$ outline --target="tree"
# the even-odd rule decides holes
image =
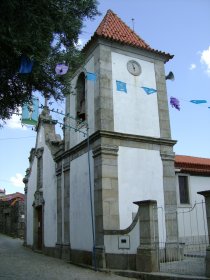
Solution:
[[[83,21],[86,17],[92,19],[99,14],[97,8],[98,3],[97,0],[1,0],[0,3],[0,97],[0,119],[3,120],[9,119],[18,107],[31,100],[33,91],[39,91],[45,97],[53,97],[57,100],[62,100],[65,95],[70,92],[69,83],[69,79],[76,66],[81,62],[81,57],[80,52],[76,46],[83,24]],[[19,72],[21,61],[24,57],[34,63],[31,73],[23,74]],[[56,75],[55,70],[56,63],[66,62],[69,66],[69,72],[65,75]]]

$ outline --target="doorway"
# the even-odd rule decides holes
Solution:
[[[42,206],[40,206],[36,208],[37,216],[37,248],[38,250],[42,250],[43,242],[43,221],[42,210]]]

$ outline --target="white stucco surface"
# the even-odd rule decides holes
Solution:
[[[138,221],[132,231],[125,235],[105,235],[105,239],[104,237],[105,243],[106,253],[121,254],[128,254],[126,253],[132,254],[136,254],[137,249],[140,244],[139,239],[139,221]],[[119,241],[119,237],[123,237],[127,235],[130,241],[130,247],[131,248],[127,249],[120,248]]]
[[[33,206],[32,206],[34,199],[34,194],[36,190],[36,184],[35,184],[37,176],[37,172],[36,165],[37,167],[37,162],[36,158],[35,158],[31,167],[31,171],[28,183],[27,200],[27,245],[33,245],[33,214],[34,216],[33,210]]]
[[[189,180],[190,180],[189,184],[190,198],[191,204],[193,204],[196,202],[200,202],[203,200],[204,202],[204,197],[201,195],[197,194],[197,192],[208,190],[210,190],[210,177],[200,176],[190,176]]]
[[[70,188],[71,192],[70,197],[70,240],[72,249],[92,251],[93,245],[92,233],[91,214],[90,194],[88,168],[88,157],[87,153],[77,158],[71,162],[70,183]],[[93,170],[93,165],[92,154],[91,157],[91,174]],[[92,175],[92,190],[93,188],[93,173]]]
[[[44,208],[44,242],[45,246],[50,247],[55,247],[55,246],[57,239],[57,198],[56,200],[57,192],[56,182],[55,169],[55,162],[54,162],[50,151],[48,147],[44,145],[43,161],[44,163],[48,163],[43,165],[43,196],[45,201]]]
[[[95,130],[95,124],[94,103],[94,92],[95,82],[86,79],[86,106],[87,118],[89,129],[89,134],[91,135]],[[74,118],[76,118],[76,95],[77,91],[76,89],[77,81],[78,77],[81,72],[79,72],[77,76],[75,76],[71,82],[72,89],[72,93],[70,96],[70,104],[68,104],[70,107],[70,116]],[[76,145],[82,141],[86,138],[86,135],[77,131],[73,129],[69,129],[70,144],[70,148]],[[88,72],[94,73],[94,57],[92,57],[85,65],[83,70],[85,73],[85,69]],[[81,132],[87,133],[87,131],[86,127],[82,126],[79,127],[74,119],[70,118],[69,119],[69,125],[73,128],[80,128]]]
[[[45,142],[44,128],[42,126],[37,136],[36,148],[44,148],[43,155],[43,189],[42,187],[44,202],[45,200],[43,215],[44,246],[48,247],[54,247],[56,242],[57,236],[57,227],[56,216],[57,210],[56,189],[55,166],[51,153],[48,147]],[[31,173],[29,179],[28,185],[27,202],[27,245],[33,245],[34,215],[34,208],[32,205],[34,201],[34,194],[37,189],[37,159],[35,156],[31,167]]]
[[[113,96],[114,110],[114,130],[117,132],[127,133],[146,136],[156,137],[160,137],[159,119],[157,97],[157,93],[155,93],[148,95],[145,92],[141,87],[146,87],[156,89],[156,85],[154,65],[153,63],[135,58],[136,61],[140,64],[142,69],[142,73],[138,76],[134,76],[130,74],[127,70],[127,62],[134,58],[113,52],[112,53]],[[119,91],[117,91],[116,80],[126,83],[127,93]]]
[[[157,200],[158,207],[164,207],[163,180],[163,172],[162,163],[159,151],[124,147],[119,147],[118,160],[118,166],[119,201],[120,223],[120,229],[126,228],[131,224],[132,220],[133,213],[136,213],[138,209],[137,205],[132,204],[136,201],[149,200]],[[159,224],[159,231],[160,235],[163,235],[163,231],[165,231],[165,225]]]

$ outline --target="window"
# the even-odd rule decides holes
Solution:
[[[77,93],[76,98],[77,96],[76,103],[76,114],[79,121],[85,121],[86,119],[86,105],[85,88],[85,74],[82,72],[79,76],[77,82],[77,87],[76,85]]]
[[[42,158],[43,152],[43,148],[39,148],[39,150],[38,148],[36,153],[37,159],[37,189],[41,189],[42,188],[43,180],[43,156]]]
[[[188,176],[178,176],[179,184],[179,192],[180,204],[188,204],[190,203],[189,196],[189,191],[188,180]]]

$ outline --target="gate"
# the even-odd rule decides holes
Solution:
[[[206,249],[208,245],[208,232],[205,207],[205,202],[203,201],[194,204],[193,207],[185,207],[179,208],[175,211],[168,212],[164,212],[163,208],[158,208],[159,216],[159,222],[161,216],[162,222],[162,232],[159,237],[159,246],[158,246],[160,265],[160,271],[164,272],[180,274],[199,276],[205,276],[205,263]],[[170,224],[170,215],[176,215],[178,223],[178,241],[171,243],[167,242],[166,235],[164,231],[165,216]]]

